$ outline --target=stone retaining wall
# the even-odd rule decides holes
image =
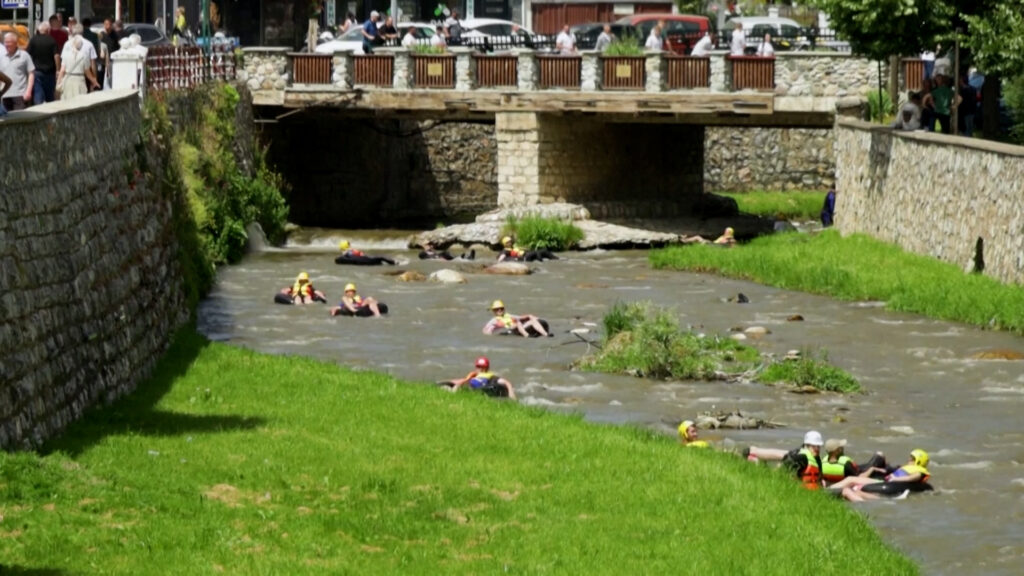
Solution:
[[[803,128],[709,127],[705,129],[704,150],[704,190],[711,192],[729,192],[759,190],[826,190],[834,184],[835,174],[834,136],[832,129]]]
[[[836,127],[837,181],[836,226],[844,233],[861,232],[899,245],[905,249],[973,269],[980,239],[985,273],[1006,283],[1024,283],[1024,196],[1021,185],[1024,180],[1024,148],[974,139],[921,132],[895,132],[886,127],[853,120],[839,120]]]
[[[126,90],[91,94],[69,102],[48,104],[0,121],[0,226],[0,449],[36,448],[98,402],[108,402],[133,390],[148,375],[167,346],[171,333],[188,318],[179,270],[174,258],[177,250],[169,200],[148,186],[144,177],[135,173],[141,116],[137,92]]]

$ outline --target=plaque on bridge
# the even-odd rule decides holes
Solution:
[[[443,75],[443,63],[427,63],[427,75],[430,77],[439,77]]]
[[[632,75],[632,67],[628,64],[617,64],[615,68],[615,72],[616,78],[630,78]]]

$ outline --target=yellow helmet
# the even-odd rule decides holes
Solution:
[[[356,291],[356,287],[354,283],[347,283],[344,289],[344,292],[352,291]]]
[[[302,272],[298,275],[297,280],[299,281],[303,281],[308,282],[309,280],[309,276],[307,272]]]
[[[339,250],[347,250],[350,248],[350,244],[347,240],[344,240],[340,241],[338,246]]]
[[[512,243],[512,238],[508,236],[506,236],[502,238],[501,243],[503,245],[508,245]]]
[[[687,431],[689,427],[694,426],[694,422],[690,420],[685,420],[679,425],[678,430],[680,437],[685,439],[687,436]]]
[[[929,462],[929,455],[924,450],[920,449],[916,449],[911,452],[911,456],[913,459],[915,464],[923,468],[926,468]]]
[[[734,229],[731,227],[727,227],[725,230],[725,236],[730,237],[734,236]]]
[[[505,307],[504,303],[500,300],[496,300],[492,302],[490,309],[492,310],[505,308]]]

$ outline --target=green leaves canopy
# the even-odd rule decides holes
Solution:
[[[989,73],[999,74],[1009,77],[1024,75],[1024,0],[1005,0],[988,11],[977,15],[964,15],[964,20],[968,23],[969,35],[964,41],[974,55],[975,62],[979,68]]]
[[[927,46],[933,46],[938,38],[950,32],[950,23],[955,8],[947,2],[940,0],[812,0],[813,4],[828,14],[833,28],[850,43],[854,51],[876,60],[882,60],[892,55],[915,54]]]

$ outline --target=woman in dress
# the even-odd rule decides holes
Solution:
[[[57,80],[57,85],[61,92],[60,100],[68,100],[88,93],[86,81],[96,88],[100,88],[92,71],[88,53],[82,50],[84,41],[81,36],[77,35],[68,40],[72,45],[69,57],[62,61]]]

